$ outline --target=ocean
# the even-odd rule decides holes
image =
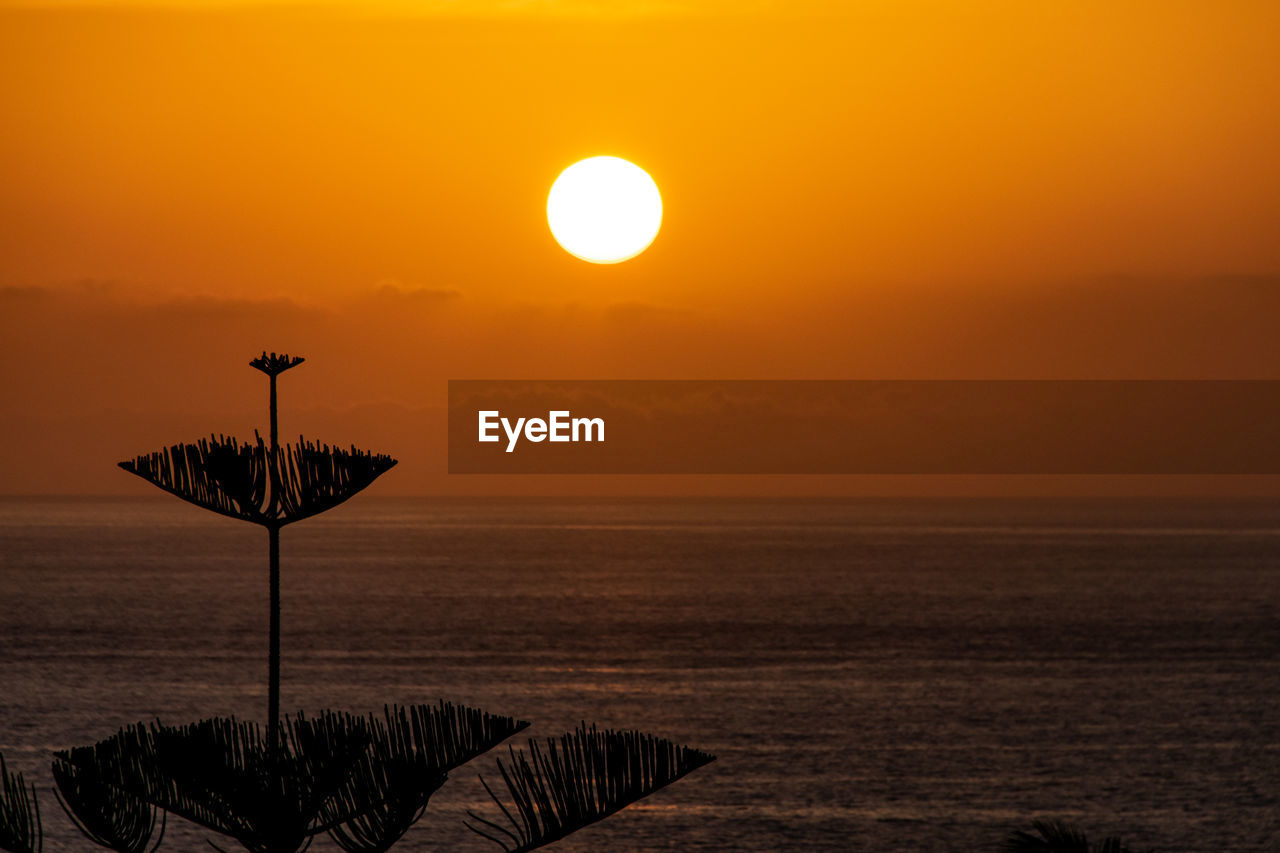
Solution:
[[[1280,850],[1280,501],[1171,500],[439,500],[364,497],[283,531],[283,709],[367,711],[442,698],[533,721],[527,736],[553,736],[587,720],[604,727],[641,729],[716,753],[717,762],[551,848],[567,851],[982,851],[1036,818],[1065,818],[1097,837],[1117,833],[1137,849],[1177,853]],[[121,724],[157,718],[175,724],[228,713],[262,720],[266,704],[267,583],[265,531],[161,497],[150,499],[5,499],[0,502],[0,752],[40,787],[48,851],[88,851],[49,793],[51,752],[111,735]],[[488,806],[477,773],[496,781],[495,751],[457,770],[396,851],[499,850],[460,826],[467,810]],[[162,850],[206,851],[208,835],[173,817]],[[337,850],[325,837],[312,850]]]

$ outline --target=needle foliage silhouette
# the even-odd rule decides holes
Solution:
[[[268,533],[269,661],[266,732],[256,722],[219,717],[176,726],[155,722],[133,724],[92,745],[56,752],[53,765],[57,800],[86,839],[120,853],[154,853],[162,844],[170,814],[231,840],[252,853],[299,853],[324,833],[346,853],[382,853],[392,848],[423,815],[430,799],[455,768],[487,752],[530,725],[514,718],[445,702],[385,707],[382,713],[361,716],[325,710],[313,715],[280,713],[280,529],[330,509],[360,492],[397,463],[391,456],[298,440],[293,446],[278,441],[278,378],[304,361],[301,357],[265,352],[249,364],[269,377],[269,438],[243,442],[223,435],[172,446],[119,463],[125,470],[198,507],[264,527]],[[660,789],[715,759],[709,754],[636,731],[599,732],[584,725],[577,731],[514,751],[497,768],[507,789],[505,798],[480,779],[499,811],[487,818],[471,812],[468,827],[512,853],[522,853],[550,844]],[[42,839],[38,803],[20,776],[3,773],[4,784],[0,810],[0,850],[38,853]]]
[[[256,434],[254,443],[242,443],[224,436],[189,444],[181,444],[119,463],[120,467],[197,506],[265,527],[268,533],[269,597],[269,630],[268,745],[274,749],[279,739],[280,694],[280,528],[331,509],[357,494],[397,463],[391,457],[355,449],[345,450],[308,443],[300,437],[297,446],[278,445],[278,376],[304,362],[301,357],[265,352],[249,364],[269,377],[269,443]]]
[[[3,758],[0,754],[0,849],[14,853],[40,853],[43,839],[38,800],[34,786],[28,787],[20,773],[9,773]]]

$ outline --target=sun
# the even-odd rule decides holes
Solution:
[[[552,185],[547,202],[547,219],[553,236],[566,251],[580,259],[599,264],[615,264],[637,256],[653,242],[661,225],[663,210],[662,200],[656,183],[644,170],[629,161],[614,156],[596,156],[576,162],[563,171]]]

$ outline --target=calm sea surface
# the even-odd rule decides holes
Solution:
[[[1280,851],[1280,503],[1170,501],[398,501],[365,496],[327,515],[289,528],[283,534],[284,708],[374,710],[389,702],[460,701],[533,721],[533,735],[555,735],[581,721],[648,730],[716,753],[717,763],[551,849],[567,851],[989,851],[1009,830],[1039,816],[1060,817],[1159,851]],[[266,532],[159,497],[154,500],[0,500],[0,752],[46,789],[51,751],[107,737],[121,724],[158,717],[174,723],[225,713],[261,719],[266,702]],[[494,774],[492,756],[459,769],[397,851],[498,850],[460,827],[464,810],[486,806],[476,773]],[[87,850],[46,790],[42,799],[50,851]],[[174,820],[164,850],[208,850],[204,837]],[[312,850],[337,850],[326,838]]]

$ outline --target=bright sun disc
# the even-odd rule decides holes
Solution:
[[[547,203],[547,217],[553,236],[566,251],[579,258],[593,263],[610,264],[627,260],[643,252],[655,239],[662,221],[662,202],[656,183],[644,170],[626,160],[610,156],[597,156],[577,162],[563,171],[551,187]]]

